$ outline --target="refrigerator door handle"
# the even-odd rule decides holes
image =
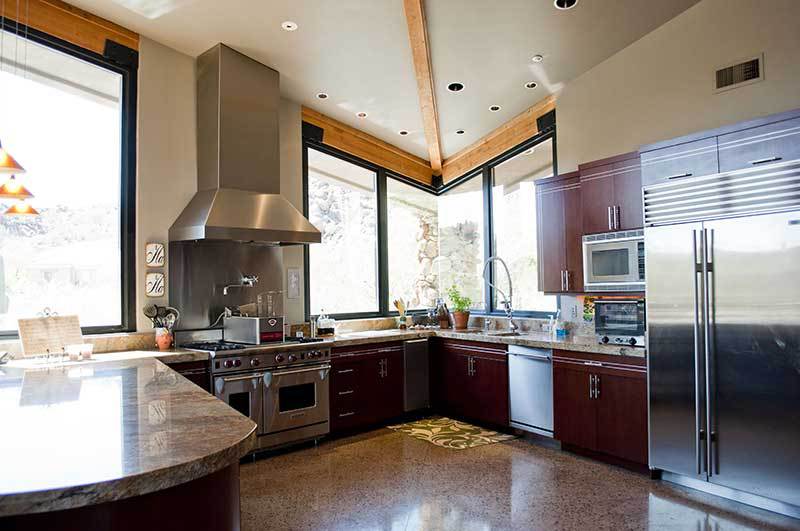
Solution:
[[[703,229],[701,240],[702,260],[703,310],[703,343],[705,354],[704,358],[706,415],[705,416],[705,430],[707,473],[709,477],[717,473],[713,457],[714,435],[713,426],[714,396],[712,390],[712,375],[711,371],[714,346],[712,332],[713,306],[712,288],[713,280],[713,241],[714,233],[713,229]]]
[[[701,446],[703,445],[704,435],[703,421],[701,411],[701,395],[702,393],[700,379],[701,369],[701,362],[700,358],[702,349],[702,345],[700,335],[701,333],[700,294],[702,286],[702,262],[698,260],[698,231],[693,229],[692,234],[693,241],[692,243],[694,266],[694,317],[693,324],[694,346],[695,392],[695,450],[696,472],[699,476],[704,470],[702,455]]]

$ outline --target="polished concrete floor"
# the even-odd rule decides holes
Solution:
[[[577,530],[622,529],[715,530],[800,529],[799,521],[658,481],[627,471],[523,440],[494,444],[461,451],[444,449],[397,432],[383,429],[353,437],[325,442],[317,446],[260,459],[241,467],[242,526],[244,530],[282,529],[291,530],[416,530],[573,529]]]

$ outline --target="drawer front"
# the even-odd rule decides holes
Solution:
[[[796,118],[724,135],[718,137],[720,171],[724,172],[764,165],[774,162],[800,159],[800,118]]]
[[[359,362],[351,363],[334,363],[331,372],[331,388],[334,393],[338,391],[355,389],[360,375],[363,370],[363,363]]]
[[[713,137],[641,153],[642,171],[642,186],[646,186],[666,182],[683,178],[714,174],[719,172],[717,145],[717,138]]]

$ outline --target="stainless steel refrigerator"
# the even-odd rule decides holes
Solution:
[[[800,518],[800,161],[660,184],[644,188],[647,303],[650,467],[664,471],[664,478]]]

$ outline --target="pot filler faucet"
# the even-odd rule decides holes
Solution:
[[[230,288],[242,288],[246,287],[253,288],[258,281],[258,277],[254,275],[243,275],[239,283],[235,284],[228,285],[223,288],[223,295],[228,295]]]
[[[512,304],[513,290],[512,282],[509,270],[504,260],[497,256],[492,256],[485,261],[482,275],[485,282],[488,286],[498,292],[504,299],[499,303],[502,304],[508,321],[510,331],[515,332],[519,329],[518,325],[513,321],[513,308]],[[499,262],[503,267],[507,276],[509,293],[508,296],[498,287],[493,284],[486,276],[487,267],[494,261]]]

